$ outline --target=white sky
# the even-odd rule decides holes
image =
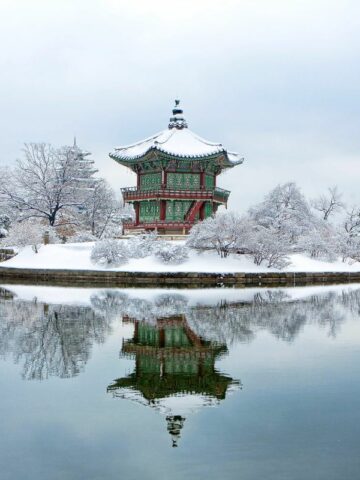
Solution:
[[[360,138],[359,134],[360,78],[360,2],[356,0],[184,0],[180,1],[146,0],[0,0],[0,164],[10,164],[20,157],[23,142],[47,141],[56,145],[69,144],[76,133],[80,146],[91,151],[100,171],[116,189],[135,184],[134,176],[106,156],[114,146],[134,142],[166,128],[175,97],[180,97],[190,129],[211,141],[217,141],[245,156],[247,162],[219,178],[219,186],[232,189],[229,208],[243,210],[280,182],[295,180],[309,196],[338,183],[349,203],[360,202]]]

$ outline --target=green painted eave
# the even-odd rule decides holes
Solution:
[[[166,167],[167,163],[171,161],[191,163],[197,163],[204,164],[212,162],[222,170],[225,169],[232,168],[243,163],[243,159],[239,159],[238,161],[230,161],[226,151],[205,156],[183,157],[165,153],[154,148],[147,151],[145,155],[132,159],[119,156],[114,153],[110,153],[109,157],[118,163],[136,172],[140,168],[142,164],[151,162],[154,163],[159,163],[159,166],[163,168]]]
[[[125,389],[130,389],[138,392],[146,399],[150,401],[164,398],[178,394],[200,394],[209,396],[221,400],[225,399],[226,393],[230,385],[239,383],[230,377],[219,374],[216,370],[202,376],[198,375],[172,374],[166,374],[162,377],[155,373],[142,374],[138,372],[131,374],[126,377],[115,380],[114,383],[107,388],[107,392]]]

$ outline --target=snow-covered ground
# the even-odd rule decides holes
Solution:
[[[232,255],[224,259],[220,258],[215,252],[205,252],[201,253],[191,250],[188,260],[179,265],[165,265],[153,256],[140,259],[130,259],[128,263],[116,268],[107,268],[92,264],[90,254],[94,243],[81,243],[79,244],[57,244],[42,246],[36,255],[30,246],[21,250],[17,256],[0,264],[0,267],[23,268],[95,270],[106,270],[140,272],[198,272],[211,273],[260,272],[279,271],[275,268],[269,269],[264,265],[256,266],[252,260],[243,255]],[[294,272],[317,272],[360,271],[360,262],[350,264],[339,261],[331,263],[312,259],[304,255],[295,254],[290,256],[291,264],[283,271]]]

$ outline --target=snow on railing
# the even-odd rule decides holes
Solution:
[[[155,189],[143,190],[136,187],[128,187],[126,188],[122,188],[121,190],[124,199],[147,198],[159,198],[163,197],[178,198],[207,199],[212,199],[219,198],[226,201],[231,191],[226,190],[216,187],[215,189],[205,190],[178,190],[170,188],[162,187]]]
[[[153,221],[140,221],[139,223],[133,222],[135,221],[124,222],[124,226],[127,228],[160,228],[165,226],[168,227],[189,227],[189,228],[193,226],[193,222],[187,221],[167,221],[155,220]]]

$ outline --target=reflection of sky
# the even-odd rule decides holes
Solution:
[[[235,0],[183,0],[179,5],[160,0],[131,2],[124,0],[79,0],[75,2],[14,0],[2,3],[0,41],[5,46],[0,53],[2,103],[0,125],[2,154],[1,163],[12,163],[20,154],[23,141],[47,141],[57,144],[69,143],[76,132],[79,144],[93,151],[100,171],[117,188],[135,183],[133,176],[108,158],[107,154],[114,146],[134,142],[166,128],[174,96],[183,98],[186,116],[192,129],[211,141],[220,141],[230,148],[245,155],[247,163],[222,177],[221,186],[231,189],[230,208],[243,209],[280,181],[297,180],[307,194],[314,195],[319,190],[337,182],[351,203],[360,200],[357,184],[359,176],[359,53],[359,3],[355,0],[303,0],[299,3],[280,0],[239,1]]]
[[[229,354],[217,361],[217,368],[234,378],[240,378],[244,388],[221,402],[218,408],[203,409],[185,422],[178,450],[171,449],[165,419],[153,410],[134,403],[114,399],[106,393],[106,387],[113,379],[132,373],[135,362],[119,357],[123,337],[132,337],[132,325],[122,325],[119,319],[113,321],[113,331],[104,345],[93,344],[92,356],[81,375],[71,379],[52,378],[43,382],[22,381],[19,367],[10,359],[0,362],[0,418],[2,434],[0,440],[0,462],[5,480],[16,478],[37,479],[124,478],[135,479],[172,478],[176,480],[185,478],[300,479],[355,479],[359,470],[359,417],[358,400],[360,392],[358,367],[360,358],[360,326],[358,317],[353,319],[349,315],[335,337],[329,337],[327,329],[316,324],[306,325],[291,343],[280,340],[267,331],[260,331],[249,344],[231,344]]]

